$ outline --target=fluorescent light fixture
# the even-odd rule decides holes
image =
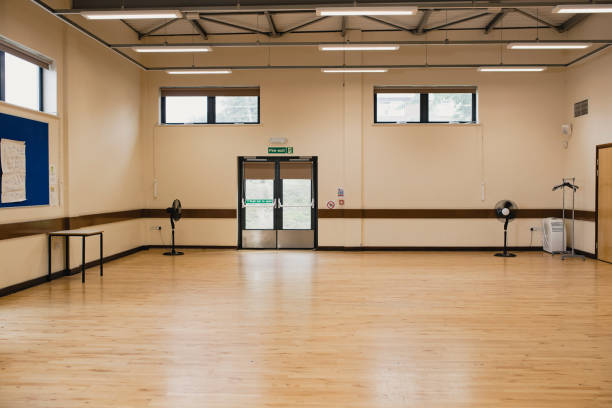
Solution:
[[[332,8],[317,8],[315,13],[319,16],[379,16],[390,15],[414,15],[418,12],[418,7],[334,7]]]
[[[388,72],[388,69],[380,68],[324,68],[320,70],[325,73],[381,73]]]
[[[322,51],[395,51],[399,49],[399,45],[376,45],[342,44],[330,44],[328,45],[319,45],[319,50]]]
[[[200,52],[208,52],[212,51],[212,48],[207,46],[176,46],[166,45],[164,46],[135,47],[133,47],[133,50],[140,53],[158,53],[162,52],[171,53]]]
[[[553,8],[553,13],[568,13],[572,14],[587,13],[612,13],[612,4],[580,4],[578,5],[560,5]]]
[[[530,50],[550,50],[573,49],[584,49],[589,47],[593,44],[589,43],[581,43],[561,42],[557,42],[553,43],[552,42],[548,43],[512,43],[508,44],[507,49]]]
[[[185,75],[208,74],[231,74],[233,70],[227,69],[193,69],[189,70],[171,70],[165,71],[169,74],[178,75]]]
[[[106,20],[129,19],[170,19],[183,17],[179,11],[167,10],[140,10],[136,11],[122,10],[118,11],[84,11],[79,14],[85,18],[93,20]]]
[[[484,66],[478,68],[478,71],[485,72],[541,72],[547,69],[545,67],[523,67],[517,66],[519,67],[507,66]]]

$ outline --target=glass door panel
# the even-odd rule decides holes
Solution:
[[[245,229],[265,229],[269,230],[274,229],[274,179],[245,179],[244,199],[245,213]]]
[[[312,211],[312,183],[311,179],[282,179],[282,225],[284,230],[298,229],[307,230],[311,229],[312,219],[311,215]]]

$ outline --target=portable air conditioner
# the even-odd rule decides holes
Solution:
[[[558,253],[566,250],[563,221],[562,219],[550,217],[542,219],[542,225],[543,237],[542,235],[543,250],[550,253]]]

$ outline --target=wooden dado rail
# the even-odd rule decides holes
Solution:
[[[3,224],[0,224],[0,240],[15,238],[39,234],[65,229],[73,229],[141,218],[166,218],[167,214],[164,209],[140,209],[87,215]],[[495,218],[494,210],[484,209],[346,209],[318,209],[318,218],[382,219],[472,219]],[[237,218],[236,209],[183,209],[183,218]],[[532,218],[561,217],[561,209],[520,209],[517,213],[517,218]],[[586,221],[595,221],[596,215],[594,211],[581,211],[576,211],[576,219]]]

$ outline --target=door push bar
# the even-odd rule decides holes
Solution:
[[[246,205],[244,198],[242,198],[241,201],[241,207],[244,208],[250,207],[263,208],[270,208],[268,207],[275,208],[280,208],[278,207],[277,206],[277,199],[274,199],[272,204],[270,205]]]
[[[278,199],[278,207],[276,208],[301,208],[308,207],[305,205],[283,205],[280,199]],[[314,199],[311,200],[310,208],[314,208]]]

